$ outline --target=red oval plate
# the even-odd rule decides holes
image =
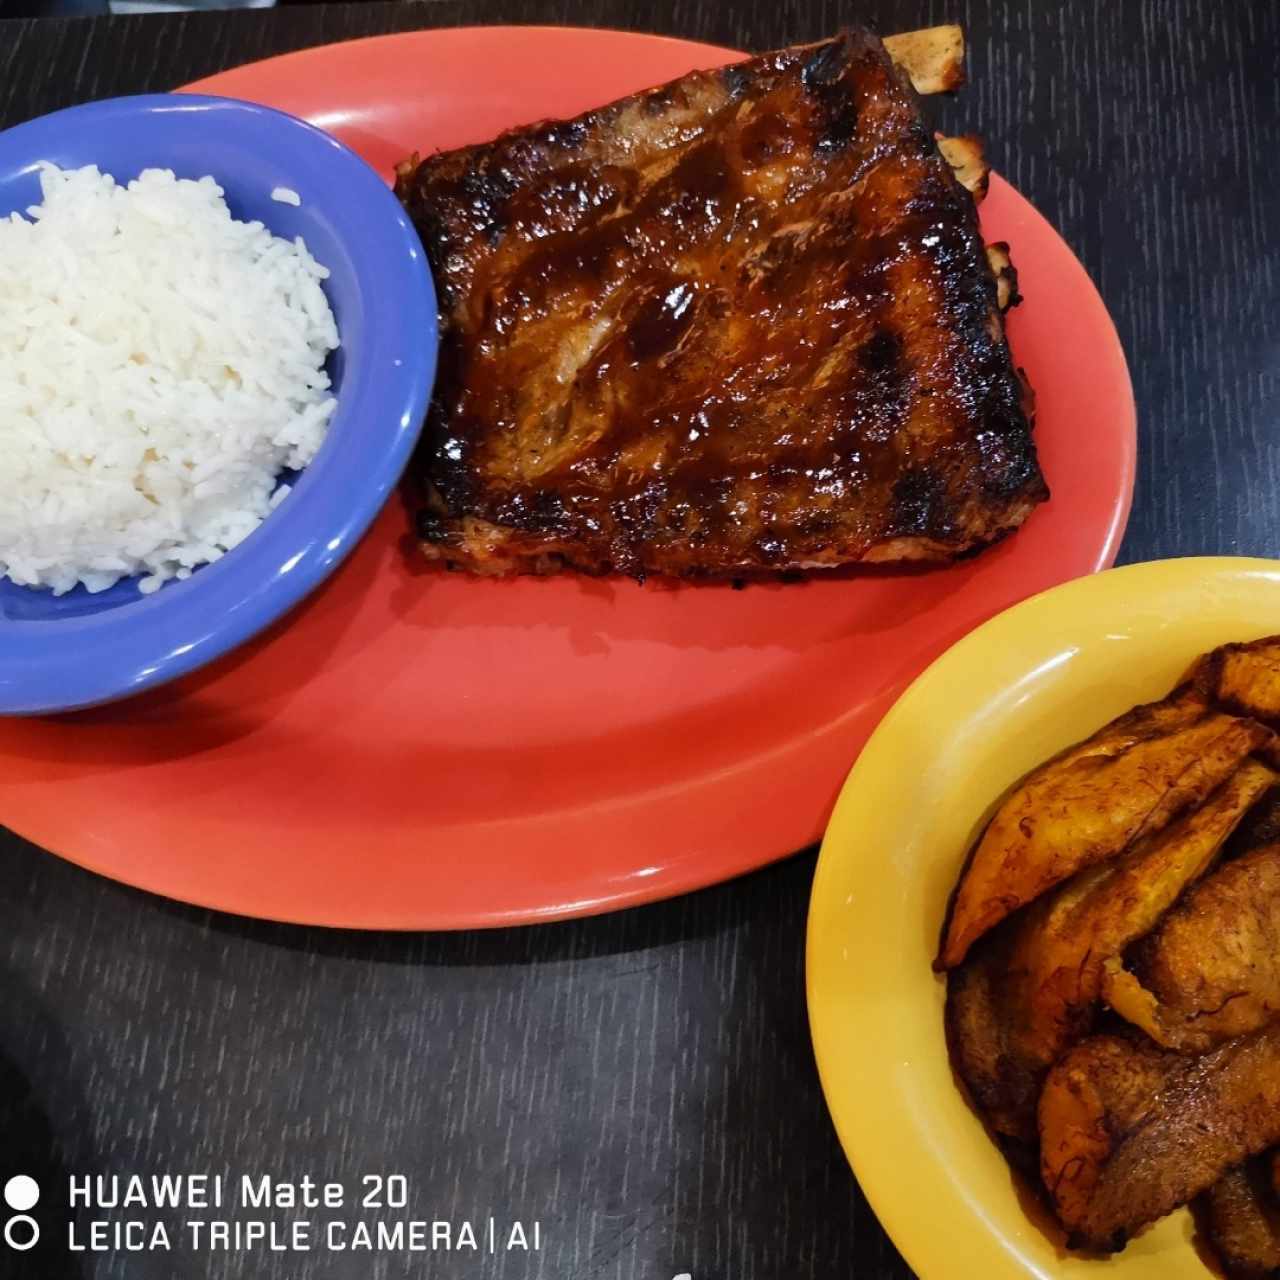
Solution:
[[[533,922],[639,903],[720,881],[816,841],[852,759],[896,694],[948,645],[993,614],[1035,592],[1110,564],[1125,522],[1134,478],[1135,423],[1131,384],[1113,325],[1085,272],[1051,227],[1012,188],[995,178],[982,215],[988,237],[1011,240],[1027,302],[1011,319],[1011,341],[1037,392],[1039,449],[1054,496],[1016,536],[972,561],[934,572],[888,573],[754,588],[659,587],[575,578],[490,582],[428,572],[408,547],[406,513],[394,502],[340,573],[285,624],[216,667],[124,705],[69,717],[0,723],[0,815],[17,832],[98,872],[173,897],[244,914],[340,926],[446,928]],[[246,66],[187,87],[279,106],[334,131],[386,174],[404,154],[471,142],[538,117],[568,115],[688,71],[742,56],[706,45],[611,31],[541,28],[479,28],[419,32],[315,49]]]

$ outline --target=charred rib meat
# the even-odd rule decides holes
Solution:
[[[420,230],[440,288],[443,336],[437,391],[416,468],[426,496],[418,530],[428,556],[480,573],[578,571],[730,578],[864,561],[947,560],[1008,534],[1047,496],[1032,440],[1024,388],[1012,363],[973,203],[924,125],[914,92],[877,37],[858,30],[816,46],[783,50],[719,70],[698,73],[564,122],[545,123],[401,166],[397,189]]]

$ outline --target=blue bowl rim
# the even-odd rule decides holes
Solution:
[[[365,349],[383,354],[377,379],[352,387],[353,370],[348,366],[326,442],[283,503],[241,545],[184,581],[169,583],[159,592],[99,613],[50,621],[0,621],[0,715],[29,715],[86,708],[133,695],[196,670],[251,639],[299,603],[339,566],[374,521],[396,486],[420,433],[434,382],[438,344],[435,290],[420,238],[393,192],[368,164],[337,138],[290,114],[254,103],[213,95],[180,93],[118,97],[66,108],[0,131],[0,164],[19,148],[30,147],[32,168],[42,158],[35,148],[63,127],[107,126],[146,113],[230,113],[240,121],[327,148],[334,168],[334,190],[363,203],[370,234],[364,244],[346,247],[384,267],[372,306],[367,307]],[[360,483],[316,530],[307,517],[325,512],[324,496],[311,485],[325,459],[340,481],[336,457],[345,441],[342,430],[359,417],[394,424],[389,447],[360,456]],[[258,136],[246,130],[246,147]]]

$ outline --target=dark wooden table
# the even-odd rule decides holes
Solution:
[[[898,1277],[908,1274],[852,1180],[825,1113],[806,1032],[802,952],[812,854],[684,900],[594,920],[528,930],[454,936],[349,934],[252,922],[171,904],[90,876],[0,832],[0,1176],[27,1171],[47,1186],[37,1215],[57,1227],[68,1173],[262,1172],[286,1178],[405,1173],[418,1217],[540,1220],[544,1246],[537,1255],[69,1254],[61,1237],[24,1256],[0,1249],[5,1274],[42,1277],[473,1277],[517,1280],[770,1280]],[[942,125],[982,130],[997,164],[1065,234],[1100,285],[1130,357],[1141,419],[1141,470],[1124,560],[1207,553],[1280,554],[1280,181],[1280,10],[1269,0],[1212,5],[1196,0],[869,0],[851,8],[825,0],[739,0],[699,6],[684,0],[437,0],[158,18],[0,22],[0,125],[90,98],[165,88],[228,66],[305,45],[422,26],[501,21],[566,22],[658,30],[753,48],[818,37],[857,17],[888,31],[961,18],[972,41],[972,87],[942,109]]]

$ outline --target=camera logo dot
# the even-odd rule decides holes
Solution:
[[[4,1202],[15,1214],[6,1220],[3,1230],[5,1243],[11,1248],[18,1251],[28,1251],[38,1242],[40,1235],[39,1225],[27,1212],[38,1203],[40,1193],[38,1183],[28,1175],[20,1174],[7,1179],[3,1191]]]
[[[3,1198],[8,1207],[16,1212],[24,1213],[34,1207],[39,1199],[39,1186],[33,1178],[27,1175],[21,1174],[12,1177],[6,1182],[3,1192]]]

